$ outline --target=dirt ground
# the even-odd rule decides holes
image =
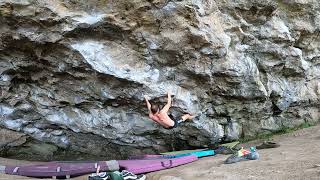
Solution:
[[[223,161],[229,156],[225,155],[218,155],[216,156],[203,158],[195,162],[174,168],[147,174],[147,180],[213,180],[222,179],[231,180],[264,179],[280,180],[295,179],[300,180],[304,179],[308,180],[315,179],[320,180],[320,125],[308,128],[302,129],[292,133],[276,136],[272,139],[279,143],[282,147],[270,149],[259,150],[260,156],[260,160],[245,161],[232,164],[223,164]],[[0,174],[0,180],[32,179],[30,178],[22,177]],[[19,161],[8,159],[0,158],[0,164],[14,164],[29,163],[27,162]],[[246,147],[259,143],[257,140],[243,145]],[[76,180],[87,180],[86,176],[74,178]]]

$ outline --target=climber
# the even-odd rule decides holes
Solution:
[[[168,112],[171,106],[172,99],[171,98],[171,94],[172,93],[168,92],[168,100],[166,105],[160,110],[159,106],[155,104],[151,105],[148,100],[148,96],[145,95],[144,97],[147,104],[147,106],[149,113],[149,117],[154,121],[158,123],[164,127],[166,129],[171,129],[175,128],[182,122],[189,119],[190,121],[193,117],[193,116],[189,114],[185,114],[183,115],[179,118],[175,118],[170,115],[168,115]]]

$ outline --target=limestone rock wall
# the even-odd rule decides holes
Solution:
[[[123,158],[130,154],[147,153],[194,147],[202,147],[223,140],[229,141],[245,137],[253,137],[260,133],[269,133],[285,127],[293,127],[307,122],[312,123],[319,121],[320,71],[320,2],[313,0],[133,0],[94,0],[90,1],[74,0],[0,0],[0,84],[1,88],[0,111],[0,124],[3,131],[13,131],[13,140],[20,139],[16,147],[35,141],[55,154],[69,150],[100,157]],[[172,110],[173,115],[178,116],[185,112],[190,112],[198,116],[194,121],[185,123],[175,130],[166,130],[149,120],[143,100],[143,95],[149,95],[153,102],[162,103],[166,101],[165,94],[168,89],[175,95]],[[11,144],[5,140],[0,144]]]

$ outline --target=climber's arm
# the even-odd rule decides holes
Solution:
[[[166,113],[168,112],[172,104],[172,101],[171,94],[172,93],[168,92],[168,99],[167,103],[161,111],[161,112]]]

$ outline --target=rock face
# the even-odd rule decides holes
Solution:
[[[11,141],[1,139],[0,144],[13,144],[19,139],[17,146],[30,142],[21,140],[21,137],[33,139],[46,144],[53,154],[62,150],[87,154],[107,158],[124,158],[129,154],[148,153],[194,147],[200,147],[224,140],[228,141],[246,137],[253,137],[260,133],[269,133],[285,127],[293,127],[307,122],[312,123],[319,121],[320,71],[320,2],[313,0],[287,0],[283,1],[261,0],[240,0],[236,1],[208,0],[119,0],[115,1],[101,0],[84,1],[80,0],[45,0],[41,1],[29,0],[0,0],[0,84],[1,88],[0,121],[2,128],[17,131]],[[166,130],[149,120],[142,95],[148,95],[154,103],[163,103],[168,89],[175,95],[172,110],[173,116],[178,116],[185,112],[190,112],[198,116],[192,121],[184,123],[176,130]]]

